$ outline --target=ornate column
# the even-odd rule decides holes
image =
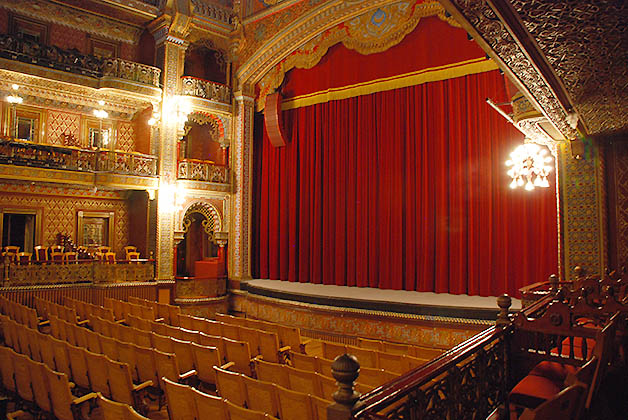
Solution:
[[[232,154],[231,165],[233,174],[232,183],[232,205],[229,254],[229,278],[236,280],[247,280],[251,278],[250,250],[251,224],[251,196],[252,148],[253,128],[254,96],[252,86],[245,85],[242,89],[234,93],[235,103],[235,134],[231,150]]]
[[[156,42],[156,64],[162,68],[163,82],[163,95],[159,135],[157,139],[160,158],[159,162],[160,186],[157,197],[157,224],[156,228],[157,256],[157,280],[173,280],[174,257],[173,252],[175,244],[175,220],[177,209],[175,203],[177,172],[177,144],[180,128],[180,121],[176,107],[177,103],[176,98],[180,91],[180,78],[183,72],[185,50],[188,45],[181,33],[175,31],[164,19],[153,24],[152,32]]]

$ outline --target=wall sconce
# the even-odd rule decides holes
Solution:
[[[182,133],[184,133],[185,125],[188,119],[188,115],[192,112],[192,108],[187,98],[179,95],[176,95],[165,99],[163,109],[164,115],[168,116],[172,122],[176,124],[178,136],[182,137]]]
[[[186,199],[187,193],[185,189],[181,187],[177,187],[176,184],[169,183],[165,183],[159,187],[159,194],[160,198],[159,205],[162,205],[164,210],[172,213],[177,212],[182,210]]]
[[[109,135],[107,129],[107,135],[103,137],[103,129],[102,127],[103,119],[108,118],[108,114],[105,110],[101,109],[93,109],[93,115],[99,119],[99,141],[97,145],[98,149],[102,146],[107,146],[109,142]],[[101,107],[105,104],[101,99],[98,103]]]
[[[21,104],[23,102],[23,98],[18,95],[17,92],[19,88],[18,84],[13,84],[12,89],[14,93],[6,97],[7,102],[11,103],[12,111],[12,131],[11,137],[15,139],[18,134],[18,129],[17,112],[16,110],[17,104]]]

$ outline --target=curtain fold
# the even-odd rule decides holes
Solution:
[[[497,71],[493,71],[284,111],[284,122],[291,141],[284,148],[272,148],[264,132],[259,131],[255,141],[253,277],[315,283],[479,295],[497,295],[505,292],[517,296],[520,287],[546,278],[557,269],[557,240],[555,186],[530,192],[510,189],[504,163],[512,149],[523,141],[522,135],[484,102],[486,97],[505,99],[503,78]]]

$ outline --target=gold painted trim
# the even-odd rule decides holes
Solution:
[[[462,324],[467,325],[484,325],[491,326],[495,324],[495,321],[478,319],[435,316],[402,313],[372,310],[349,308],[314,304],[256,295],[241,291],[238,294],[231,290],[230,293],[240,295],[246,299],[257,300],[269,303],[285,306],[292,306],[313,311],[323,311],[332,312],[338,314],[352,314],[380,318],[384,317],[399,320],[407,320],[431,322],[439,322],[458,325]]]
[[[417,85],[429,82],[439,81],[498,69],[497,63],[490,59],[480,58],[447,65],[429,68],[410,73],[379,79],[338,88],[333,88],[284,100],[282,104],[282,111],[331,101],[338,100]]]

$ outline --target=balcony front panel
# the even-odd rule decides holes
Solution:
[[[227,86],[220,83],[210,81],[190,76],[183,76],[181,79],[182,83],[181,94],[185,96],[190,96],[205,99],[212,102],[216,102],[222,104],[231,105],[231,89]]]

